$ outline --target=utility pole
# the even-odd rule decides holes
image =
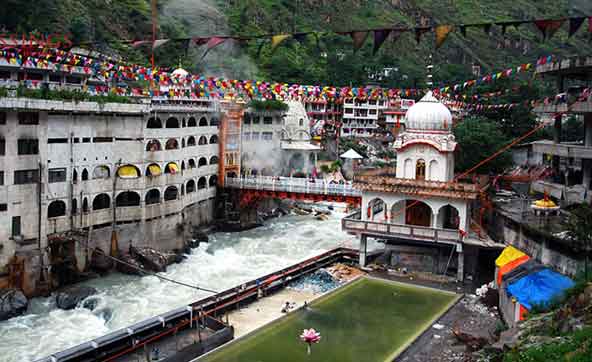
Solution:
[[[295,6],[292,19],[292,33],[295,33],[296,31],[296,18],[298,11],[299,4],[299,0],[295,0]]]
[[[431,53],[428,57],[427,66],[426,65],[427,75],[427,79],[426,83],[428,87],[432,88],[434,83],[433,82],[433,60],[432,55]]]

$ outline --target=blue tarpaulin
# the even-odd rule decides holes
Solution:
[[[515,297],[524,307],[530,310],[533,305],[547,305],[555,297],[559,296],[567,289],[573,286],[574,282],[569,278],[549,269],[544,269],[535,273],[527,275],[509,284],[507,288],[508,294]]]

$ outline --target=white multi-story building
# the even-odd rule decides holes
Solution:
[[[36,293],[36,283],[41,275],[52,280],[55,270],[47,267],[58,253],[62,258],[65,249],[79,271],[85,270],[91,258],[88,249],[99,248],[107,253],[135,246],[148,246],[162,250],[181,248],[189,237],[192,227],[212,220],[216,191],[219,153],[218,140],[219,109],[217,103],[207,99],[160,100],[138,99],[133,103],[107,103],[63,101],[13,97],[0,97],[0,272],[11,275],[10,280],[29,294]],[[40,82],[55,79],[58,86],[69,76],[40,70],[30,70],[39,75]],[[2,71],[7,83],[17,82],[21,69],[14,67],[3,67]],[[89,80],[80,76],[79,86]]]
[[[378,121],[381,111],[388,107],[387,101],[384,99],[371,99],[367,100],[351,99],[344,99],[343,110],[343,118],[341,130],[341,137],[369,137],[376,133],[378,127]]]
[[[416,103],[413,99],[404,99],[398,98],[396,99],[389,100],[388,108],[382,111],[385,118],[385,126],[395,137],[401,132],[405,130],[405,115],[408,109]]]
[[[287,176],[298,173],[309,174],[316,163],[316,154],[321,148],[312,144],[308,118],[303,104],[298,101],[287,101],[288,109],[284,111],[259,111],[252,109],[247,110],[244,117],[242,127],[242,155],[241,162],[243,170],[242,174],[247,176],[260,174],[273,175],[283,175]]]

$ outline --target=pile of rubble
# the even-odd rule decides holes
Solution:
[[[326,269],[328,273],[336,279],[341,282],[346,282],[366,273],[357,268],[346,265],[341,263],[338,263]]]

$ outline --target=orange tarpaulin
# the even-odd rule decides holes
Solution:
[[[511,271],[517,267],[524,263],[530,259],[528,255],[524,254],[524,255],[505,264],[499,267],[497,277],[497,285],[500,286],[501,284],[503,275]]]

